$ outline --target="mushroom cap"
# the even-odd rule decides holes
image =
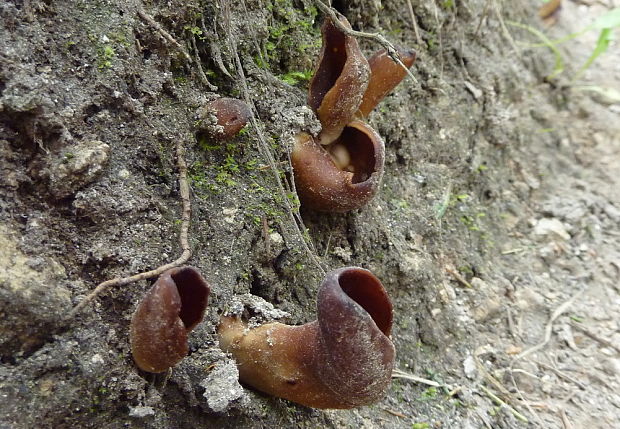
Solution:
[[[393,310],[391,301],[379,279],[366,269],[355,267],[344,267],[328,273],[318,292],[317,301],[317,318],[321,332],[319,336],[320,346],[316,355],[316,367],[326,388],[348,408],[374,403],[384,397],[391,381],[391,376],[394,365],[395,349],[390,337],[393,318]]]
[[[349,211],[363,206],[375,195],[379,187],[384,168],[385,154],[385,146],[383,140],[373,129],[363,122],[355,120],[347,125],[333,145],[342,145],[350,155],[351,171],[345,171],[337,166],[326,148],[320,144],[308,134],[304,133],[297,134],[291,157],[297,192],[303,205],[318,211],[343,212]]]
[[[144,296],[133,315],[130,326],[130,340],[133,358],[138,367],[144,371],[156,373],[162,372],[173,366],[186,356],[188,352],[188,333],[202,320],[208,301],[210,290],[209,286],[196,268],[187,266],[170,269],[162,273],[153,286]]]
[[[371,71],[370,81],[367,88],[357,114],[362,118],[367,117],[380,101],[398,85],[404,78],[407,74],[407,70],[393,60],[385,49],[381,49],[368,59]],[[410,68],[413,64],[417,55],[415,51],[411,49],[407,49],[397,46],[396,50],[401,61],[405,67]]]
[[[355,38],[344,33],[327,17],[321,29],[323,42],[318,65],[309,86],[308,104],[316,113],[323,128],[319,136],[321,144],[328,144],[334,141],[339,136],[343,129],[353,118],[358,109],[369,82],[370,76],[370,67]],[[344,16],[339,19],[347,28],[352,28]]]
[[[252,116],[252,112],[248,105],[241,100],[233,98],[221,97],[208,103],[199,109],[197,113],[199,132],[203,133],[214,140],[225,141],[232,139],[245,127]],[[215,122],[212,121],[214,116]]]

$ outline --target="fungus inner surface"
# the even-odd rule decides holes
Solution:
[[[309,105],[316,111],[320,106],[324,97],[334,85],[341,74],[347,60],[346,39],[346,35],[335,28],[334,24],[328,23],[328,27],[324,33],[324,42],[325,49],[318,68],[312,81],[309,93],[310,94]]]
[[[357,269],[350,269],[341,273],[338,280],[341,288],[349,297],[367,311],[379,329],[387,336],[391,334],[392,318],[392,304],[385,290],[380,282],[371,274],[363,270]]]
[[[352,183],[360,183],[368,180],[375,170],[376,161],[374,144],[370,137],[365,133],[354,127],[345,127],[341,136],[333,143],[326,148],[336,165],[339,169],[353,173]]]
[[[197,271],[185,268],[171,275],[176,286],[181,300],[181,307],[179,316],[188,331],[192,329],[200,322],[207,304],[208,294],[208,287]]]

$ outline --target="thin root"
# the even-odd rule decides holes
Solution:
[[[182,217],[181,230],[179,238],[182,253],[179,258],[172,262],[161,266],[153,270],[133,275],[129,277],[111,279],[101,283],[67,314],[67,319],[73,318],[87,305],[95,299],[102,293],[109,288],[115,286],[121,286],[149,278],[158,276],[167,270],[182,265],[188,261],[191,256],[191,251],[188,239],[188,234],[191,215],[191,204],[188,181],[187,180],[187,165],[185,161],[185,149],[180,140],[177,144],[177,164],[179,172],[179,185],[182,204]]]
[[[193,59],[184,47],[169,33],[158,23],[154,19],[154,18],[143,10],[140,7],[137,11],[138,16],[146,23],[152,27],[160,33],[163,37],[180,51],[187,60],[188,62],[192,63]]]

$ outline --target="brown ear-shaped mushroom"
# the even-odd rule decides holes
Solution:
[[[359,108],[358,115],[363,118],[367,117],[380,101],[400,83],[407,73],[405,69],[391,58],[385,49],[377,51],[368,61],[371,69],[371,75],[369,83],[361,104]],[[409,69],[416,59],[416,51],[404,49],[400,47],[395,47],[402,63]]]
[[[146,294],[133,314],[130,326],[130,340],[133,357],[138,367],[144,371],[156,373],[162,372],[173,366],[186,356],[188,352],[188,333],[202,320],[207,305],[210,288],[197,269],[189,266],[184,266],[164,271]]]
[[[310,83],[308,104],[316,113],[323,127],[319,137],[320,143],[324,145],[331,143],[339,136],[346,124],[350,122],[357,111],[369,81],[370,69],[368,62],[361,51],[355,38],[345,34],[334,25],[330,18],[326,18],[322,28],[322,35],[323,43],[318,66]],[[339,19],[349,29],[350,25],[344,16]]]
[[[359,208],[368,202],[377,192],[383,172],[385,153],[384,142],[378,134],[365,123],[355,120],[346,126],[337,140],[328,146],[322,146],[309,135],[304,133],[298,134],[291,154],[291,160],[294,171],[296,187],[301,203],[310,208],[320,211],[343,212]]]
[[[368,270],[355,267],[336,269],[329,273],[318,291],[317,304],[317,321],[299,326],[290,326],[279,323],[271,323],[250,329],[237,317],[224,316],[218,329],[222,350],[232,353],[237,363],[241,381],[263,392],[311,407],[320,408],[350,408],[373,403],[383,398],[390,383],[394,363],[395,349],[390,337],[392,322],[392,304],[380,281]]]

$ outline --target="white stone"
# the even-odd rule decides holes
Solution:
[[[537,221],[534,227],[534,234],[538,235],[543,236],[555,235],[565,240],[569,240],[570,237],[565,226],[561,221],[556,218],[542,218]]]
[[[467,377],[471,379],[475,379],[477,377],[478,371],[477,369],[475,360],[473,356],[469,355],[463,362],[463,366],[464,372]]]

